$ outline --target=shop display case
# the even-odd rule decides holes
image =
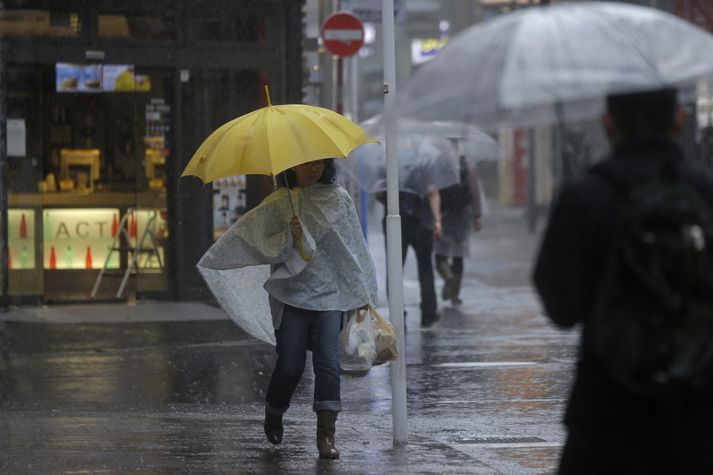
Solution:
[[[10,270],[23,270],[34,269],[36,265],[35,240],[35,211],[31,208],[25,208],[21,209],[8,209],[8,266]]]
[[[142,203],[154,206],[136,207],[137,193],[104,193],[82,194],[74,192],[39,194],[9,194],[8,227],[8,261],[11,295],[43,295],[48,299],[54,294],[82,299],[88,298],[100,270],[123,276],[136,252],[136,261],[128,274],[141,278],[143,288],[162,290],[166,284],[166,250],[168,238],[168,228],[164,194],[160,192],[141,192]],[[106,298],[113,296],[119,283],[103,283],[104,293],[98,297]]]

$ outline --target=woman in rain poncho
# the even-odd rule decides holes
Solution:
[[[312,161],[295,167],[277,177],[278,189],[234,224],[200,261],[198,267],[223,307],[237,321],[267,310],[267,298],[273,321],[277,355],[277,363],[267,388],[264,429],[269,442],[280,445],[283,435],[282,416],[289,406],[291,398],[304,370],[307,349],[311,349],[315,381],[313,410],[317,413],[317,442],[320,458],[340,458],[334,439],[336,417],[341,408],[339,354],[339,338],[343,312],[363,307],[376,300],[377,292],[374,265],[365,242],[352,199],[344,189],[333,183],[335,174],[333,160]],[[270,264],[269,274],[257,270],[267,267],[260,264]],[[285,182],[289,183],[290,191],[283,187]]]

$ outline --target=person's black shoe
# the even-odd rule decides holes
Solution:
[[[421,328],[429,328],[433,326],[441,317],[440,313],[436,313],[436,314],[429,316],[422,316],[421,323]]]
[[[264,428],[265,434],[271,444],[278,445],[282,442],[283,434],[283,430],[282,415],[271,412],[266,409],[265,414]]]

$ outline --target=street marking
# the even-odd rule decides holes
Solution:
[[[475,448],[501,449],[506,448],[531,448],[536,447],[547,448],[551,447],[556,448],[563,446],[563,443],[553,442],[534,442],[530,443],[457,443],[453,443],[452,446],[456,448],[462,448],[466,447]]]
[[[500,404],[504,402],[500,399],[480,399],[476,400],[441,400],[432,402],[431,404],[440,405],[452,405],[475,404],[479,405],[492,404]],[[568,398],[535,398],[531,399],[519,398],[509,399],[508,398],[507,403],[559,403],[566,402]]]
[[[490,367],[502,367],[525,366],[535,365],[539,363],[533,362],[456,362],[452,363],[444,363],[431,365],[436,367],[453,368],[465,368]]]

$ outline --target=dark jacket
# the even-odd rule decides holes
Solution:
[[[565,186],[554,205],[536,264],[533,280],[548,315],[556,325],[567,328],[582,322],[582,339],[575,380],[565,418],[569,433],[562,461],[561,473],[668,473],[713,473],[713,398],[698,394],[688,394],[662,401],[647,399],[626,390],[613,380],[591,349],[587,321],[604,268],[608,249],[615,233],[615,224],[622,210],[622,197],[608,181],[593,170],[584,177]],[[683,156],[677,145],[670,141],[652,140],[626,144],[618,148],[612,157],[596,165],[626,183],[640,183],[657,179],[666,173],[668,161],[681,164],[684,180],[699,190],[713,206],[713,179],[707,174],[683,162]]]

